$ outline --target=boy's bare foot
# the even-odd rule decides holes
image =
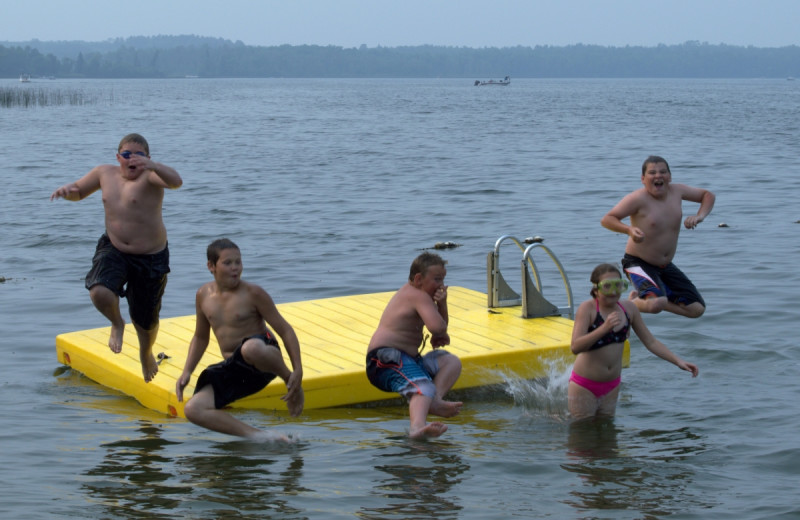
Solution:
[[[124,329],[125,325],[124,320],[122,323],[116,325],[112,323],[111,328],[111,332],[109,338],[108,345],[112,352],[116,353],[120,353],[122,349]]]
[[[148,383],[154,378],[158,371],[158,365],[156,360],[151,351],[146,353],[140,353],[140,359],[142,366],[142,370],[145,382]]]
[[[289,399],[286,400],[287,404],[288,411],[292,417],[296,417],[300,415],[304,407],[304,393],[302,388],[299,388],[297,392]]]
[[[428,413],[442,417],[453,417],[459,413],[464,402],[457,402],[445,401],[441,399],[436,399],[432,401]]]
[[[413,430],[409,432],[409,437],[413,439],[423,439],[439,437],[448,430],[448,426],[440,422],[432,422],[427,424],[423,427],[417,430]]]

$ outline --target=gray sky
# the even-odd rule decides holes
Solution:
[[[759,47],[774,47],[800,44],[800,0],[390,0],[129,0],[0,0],[0,41],[53,40],[100,41],[115,37],[193,34],[241,41],[249,45],[311,44],[349,47],[366,46],[437,45],[476,47],[594,44],[611,46],[677,44],[692,40],[713,44],[752,45]]]

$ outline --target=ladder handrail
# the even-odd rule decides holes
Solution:
[[[505,281],[500,270],[499,262],[500,252],[500,248],[503,242],[507,240],[511,240],[518,246],[521,251],[525,249],[520,240],[511,235],[502,235],[496,242],[493,251],[489,253],[487,261],[487,288],[488,308],[512,306],[520,305],[522,301],[521,295],[516,293]]]
[[[523,287],[526,282],[527,271],[526,266],[526,261],[532,267],[536,290],[541,294],[542,290],[541,280],[531,254],[536,247],[544,249],[556,266],[561,276],[566,291],[567,299],[567,308],[558,308],[559,312],[568,311],[570,319],[574,319],[574,305],[573,296],[570,284],[564,269],[562,265],[550,248],[540,243],[534,243],[525,248],[521,264],[523,280]],[[527,313],[526,302],[523,302],[523,313]]]

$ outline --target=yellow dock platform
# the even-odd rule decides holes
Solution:
[[[502,383],[509,375],[529,379],[544,376],[554,362],[571,363],[574,358],[569,349],[573,320],[562,316],[522,318],[519,306],[487,308],[487,294],[460,287],[449,287],[448,294],[451,345],[446,348],[460,357],[463,365],[462,375],[453,389],[463,389]],[[305,409],[351,405],[397,398],[395,394],[382,392],[371,385],[365,375],[366,348],[382,313],[393,292],[385,292],[279,304],[279,310],[294,328],[300,341],[304,373]],[[143,383],[135,332],[130,324],[126,327],[122,352],[115,355],[107,346],[110,327],[61,334],[56,337],[57,359],[98,383],[133,397],[146,407],[173,416],[183,416],[183,403],[177,401],[174,384],[182,371],[194,329],[194,315],[162,319],[154,354],[161,359],[158,374],[151,383]],[[277,379],[260,392],[231,404],[235,408],[286,409],[280,397],[286,393],[283,380]],[[185,391],[186,398],[192,395],[198,375],[207,365],[222,361],[213,333],[208,348]],[[630,353],[626,347],[626,366]]]

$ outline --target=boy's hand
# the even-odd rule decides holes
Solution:
[[[442,286],[434,293],[433,298],[434,302],[437,303],[446,301],[447,295],[447,286]]]
[[[704,219],[696,215],[694,215],[686,218],[684,224],[687,229],[693,229],[697,226],[696,225],[702,222],[703,220]]]
[[[189,383],[190,377],[182,374],[176,382],[176,393],[178,402],[183,402],[183,390],[188,383]]]
[[[450,338],[448,334],[444,333],[445,334],[436,335],[431,338],[431,345],[434,349],[437,348],[443,347],[450,344]]]
[[[638,227],[631,226],[628,233],[631,239],[636,243],[640,243],[644,240],[645,236],[644,232]]]
[[[58,188],[58,189],[51,194],[50,199],[52,201],[58,198],[63,198],[69,200],[71,195],[75,195],[80,196],[80,189],[75,183],[71,183]]]

